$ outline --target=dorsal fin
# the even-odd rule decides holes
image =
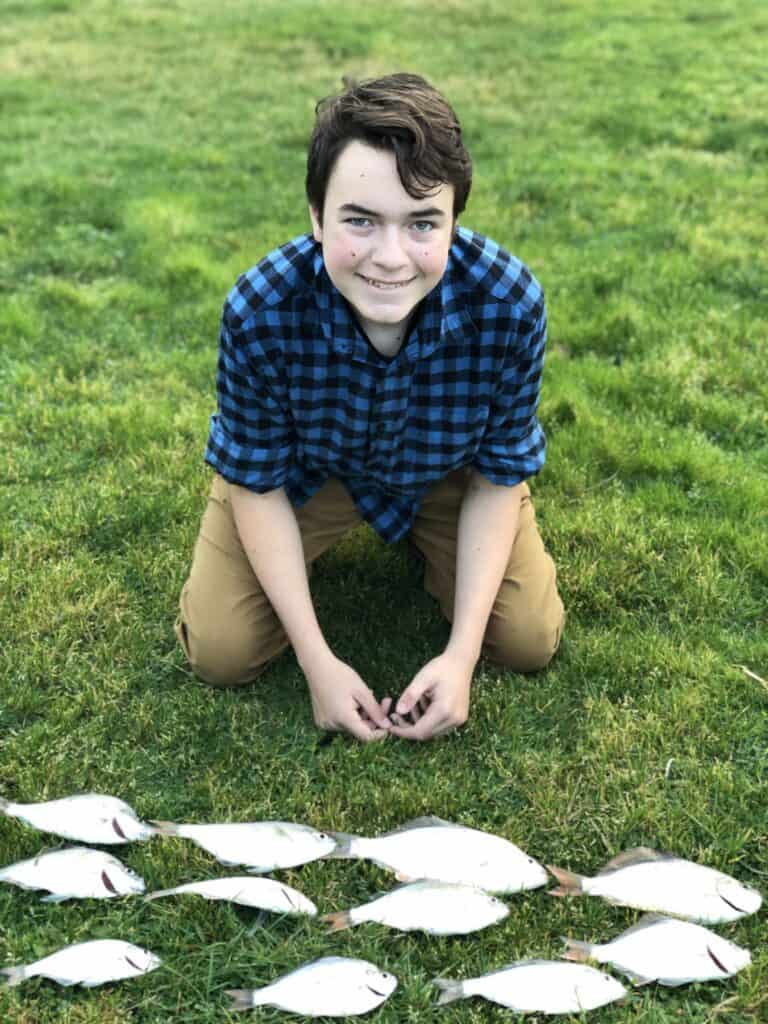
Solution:
[[[381,839],[385,836],[391,836],[416,829],[440,826],[457,828],[463,827],[444,820],[436,816],[422,816],[410,820],[404,823],[392,830],[382,834]]]
[[[620,853],[606,863],[599,871],[599,875],[608,874],[633,865],[677,859],[674,854],[657,851],[651,848],[641,846]]]
[[[641,919],[624,931],[611,942],[616,942],[625,938],[630,935],[640,932],[661,923],[676,920],[671,918],[666,915],[655,913],[647,913]],[[611,943],[605,944],[610,945]]]

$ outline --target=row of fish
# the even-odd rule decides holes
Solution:
[[[547,883],[547,869],[506,839],[435,818],[416,819],[391,832],[372,838],[320,832],[308,826],[283,822],[194,825],[141,821],[128,805],[112,797],[89,794],[40,804],[14,804],[0,799],[0,811],[64,838],[109,845],[167,835],[189,838],[226,865],[244,865],[253,874],[294,866],[327,857],[367,859],[392,872],[405,884],[363,905],[322,917],[333,932],[372,920],[404,931],[421,930],[440,935],[467,934],[506,918],[510,909],[492,894],[534,889]],[[595,945],[567,938],[564,959],[572,961],[522,961],[478,978],[453,981],[436,978],[441,1004],[478,994],[519,1012],[563,1013],[587,1010],[623,997],[627,991],[613,978],[583,963],[588,960],[612,965],[637,985],[655,981],[668,985],[730,977],[750,963],[750,953],[691,921],[714,923],[734,920],[759,909],[761,894],[720,871],[640,847],[615,857],[593,879],[549,866],[559,885],[551,895],[592,894],[618,905],[656,911],[608,943]],[[263,989],[231,991],[233,1010],[266,1004],[313,1016],[352,1015],[373,1009],[391,995],[398,981],[373,965],[340,957],[327,957],[301,967]],[[83,846],[46,853],[0,870],[0,880],[29,889],[48,889],[51,902],[80,897],[108,898],[145,892],[144,881],[112,855]],[[100,940],[66,948],[33,964],[0,971],[9,985],[40,974],[66,984],[94,985],[152,971],[161,963],[155,955],[119,940]],[[299,891],[272,879],[246,876],[193,882],[147,894],[145,900],[190,893],[286,914],[317,915],[317,907]]]
[[[441,989],[438,1005],[478,995],[519,1012],[572,1013],[593,1009],[627,996],[627,990],[614,978],[581,962],[590,959],[615,967],[636,985],[657,981],[672,987],[691,981],[719,980],[732,975],[750,962],[749,953],[697,924],[648,914],[639,923],[606,944],[591,944],[568,939],[564,958],[576,963],[539,960],[520,961],[486,975],[461,981],[436,978],[432,982]],[[327,957],[304,965],[260,989],[229,990],[233,1010],[266,1005],[308,1016],[345,1016],[366,1013],[383,1003],[395,990],[398,979],[368,962],[341,957]],[[34,976],[47,976],[63,985],[80,984],[91,987],[107,981],[137,976],[154,970],[162,963],[157,956],[132,944],[115,940],[96,940],[65,948],[30,965],[0,970],[11,986]]]

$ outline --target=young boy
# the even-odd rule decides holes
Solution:
[[[480,655],[522,673],[546,666],[558,646],[564,616],[551,559],[542,546],[526,481],[544,463],[545,439],[536,418],[546,328],[542,289],[525,266],[492,241],[457,225],[471,187],[471,164],[456,116],[443,97],[418,75],[398,74],[352,86],[318,104],[305,178],[312,231],[278,248],[238,279],[223,308],[217,380],[218,412],[213,416],[205,460],[217,471],[184,591],[176,632],[194,672],[214,686],[247,684],[290,642],[307,680],[316,724],[371,741],[389,734],[419,740],[437,737],[467,721],[472,674]],[[393,707],[390,697],[379,702],[355,670],[334,655],[317,622],[308,585],[308,568],[318,556],[363,519],[388,543],[407,536],[425,558],[425,586],[452,625],[447,647],[418,672]]]

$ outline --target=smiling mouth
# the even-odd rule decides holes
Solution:
[[[382,281],[362,275],[358,275],[360,278],[373,287],[383,291],[396,290],[405,287],[414,281],[415,277],[405,281],[395,282]]]

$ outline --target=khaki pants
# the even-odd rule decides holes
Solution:
[[[251,681],[267,663],[288,646],[287,636],[249,564],[235,527],[227,483],[219,475],[214,479],[195,549],[190,574],[182,590],[176,633],[194,673],[216,686],[237,686]],[[563,606],[557,592],[555,567],[539,536],[530,494],[525,485],[518,528],[505,574],[491,612],[484,637],[483,654],[492,661],[523,673],[545,667],[557,649],[564,620]],[[452,620],[455,581],[458,516],[469,472],[464,468],[448,475],[428,492],[421,505],[409,538],[425,558],[424,588],[437,599],[446,618]],[[305,504],[296,510],[307,566],[362,520],[345,487],[332,478]]]

